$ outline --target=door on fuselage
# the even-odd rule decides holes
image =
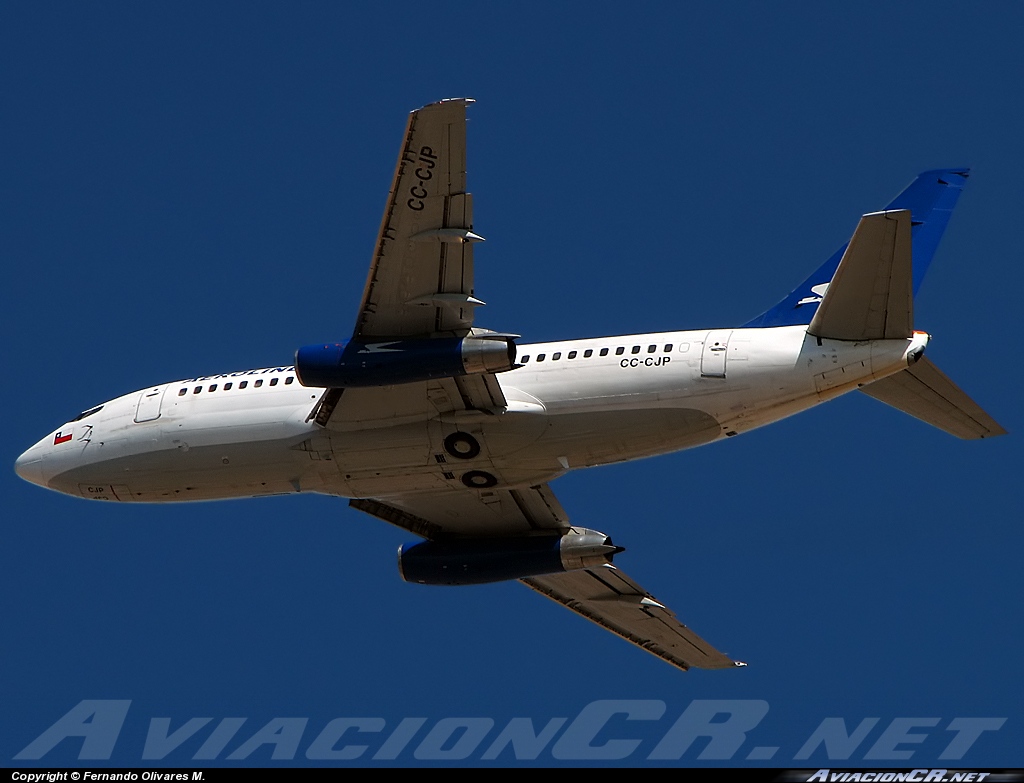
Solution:
[[[710,377],[725,378],[729,340],[734,330],[714,330],[709,332],[705,339],[701,359],[701,377]]]
[[[134,421],[139,423],[156,420],[161,416],[161,404],[167,385],[162,386],[152,387],[142,392],[140,396]]]

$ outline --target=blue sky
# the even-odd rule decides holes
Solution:
[[[132,700],[109,763],[138,766],[151,718],[169,717],[172,731],[195,716],[215,719],[158,763],[193,764],[192,757],[222,717],[247,720],[213,764],[307,763],[306,750],[325,725],[335,718],[383,718],[385,730],[354,735],[375,752],[404,717],[427,718],[394,764],[434,763],[415,756],[431,728],[452,717],[494,720],[465,763],[516,763],[511,752],[493,762],[480,761],[495,736],[514,717],[571,722],[597,702],[628,703],[592,742],[640,741],[616,764],[665,764],[647,758],[678,717],[696,700],[768,705],[743,746],[727,761],[700,759],[701,739],[676,764],[763,764],[807,767],[867,763],[865,753],[901,718],[920,719],[900,750],[914,753],[894,766],[936,765],[958,718],[1006,718],[999,730],[985,731],[958,764],[1024,767],[1019,486],[1022,376],[1014,334],[1020,289],[1018,206],[1024,203],[1020,46],[1024,10],[1015,4],[517,4],[501,8],[470,3],[8,5],[0,12],[0,247],[8,282],[3,289],[7,461],[83,408],[153,383],[289,362],[296,346],[349,336],[408,110],[447,96],[470,96],[468,186],[475,195],[475,228],[489,240],[477,250],[478,324],[523,334],[525,341],[737,325],[767,309],[845,241],[862,213],[884,207],[921,170],[971,166],[972,174],[915,306],[917,325],[935,336],[928,355],[1012,433],[984,442],[961,442],[857,394],[727,443],[630,464],[571,474],[553,486],[575,522],[611,533],[627,550],[616,562],[716,646],[751,664],[742,671],[682,673],[513,583],[451,590],[400,581],[394,552],[410,536],[349,509],[342,499],[312,496],[169,506],[115,506],[65,497],[22,482],[8,469],[0,576],[5,644],[0,658],[0,765],[10,759],[82,700]],[[826,718],[842,718],[849,733],[866,718],[879,718],[848,760],[795,754]],[[308,718],[294,761],[273,761],[269,744],[238,761],[226,757],[277,717]],[[38,763],[76,763],[83,741],[67,738]],[[533,763],[591,763],[554,757],[550,744]],[[747,758],[754,747],[778,747],[770,761]],[[663,702],[662,718],[638,717]]]

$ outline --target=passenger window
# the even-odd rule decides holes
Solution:
[[[288,376],[285,380],[285,385],[289,385],[293,383],[294,379],[294,376]]]
[[[184,396],[187,392],[187,388],[183,388],[179,390],[178,396]]]
[[[225,391],[230,390],[233,385],[230,381],[229,383],[225,383],[224,388]]]
[[[671,352],[672,348],[672,344],[665,344],[664,347],[664,352],[669,353],[667,352]]]
[[[525,356],[520,357],[520,362],[521,364],[525,364],[529,362],[530,357],[529,355],[525,355]]]
[[[571,359],[575,359],[577,355],[577,351],[570,351],[567,358],[571,360]]]
[[[202,391],[202,387],[200,386],[196,386],[194,389],[193,393],[196,394],[200,393]]]
[[[279,379],[275,377],[271,379],[269,384],[270,386],[274,386],[278,385]]]
[[[637,345],[633,346],[631,352],[632,354],[636,354],[640,353],[641,346]]]
[[[556,361],[560,359],[561,357],[561,352],[555,352],[552,356],[552,361]]]
[[[216,391],[217,387],[217,384],[212,384],[207,391],[212,392]]]
[[[248,381],[242,381],[238,384],[240,389],[244,389],[248,386]]]
[[[608,355],[610,349],[606,348],[602,348],[599,355],[603,357]]]
[[[546,356],[545,354],[540,354],[536,357],[538,362],[542,362],[545,360]]]
[[[615,351],[615,355],[621,355],[624,353],[625,349],[624,347],[620,346],[621,347],[617,347]]]
[[[648,353],[653,353],[656,351],[657,347],[656,345],[652,344],[648,346]]]
[[[688,342],[685,342],[680,344],[679,349],[680,352],[688,352],[690,345]]]
[[[254,382],[254,387],[258,388],[262,386],[263,382],[263,379],[259,379]]]
[[[584,358],[589,358],[593,355],[593,351],[592,349],[588,349],[584,351]]]

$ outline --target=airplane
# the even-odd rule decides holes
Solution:
[[[1005,431],[924,355],[931,336],[915,328],[912,303],[969,173],[962,167],[923,172],[883,210],[863,215],[850,240],[779,303],[746,324],[730,327],[521,344],[518,335],[475,326],[474,247],[484,239],[473,226],[471,194],[466,191],[466,97],[432,103],[410,113],[356,321],[350,339],[300,347],[292,364],[164,382],[90,407],[20,454],[15,470],[25,480],[75,497],[123,503],[193,501],[311,492],[348,498],[350,506],[397,526],[422,539],[399,548],[399,575],[408,582],[450,586],[516,580],[679,668],[723,669],[746,665],[715,649],[612,562],[624,550],[603,532],[572,523],[549,484],[569,471],[674,452],[734,437],[857,390],[963,439],[1005,435]]]

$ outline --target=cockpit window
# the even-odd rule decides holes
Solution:
[[[87,410],[81,413],[76,417],[70,420],[72,422],[77,422],[98,412],[105,406],[100,405],[93,408]]]

